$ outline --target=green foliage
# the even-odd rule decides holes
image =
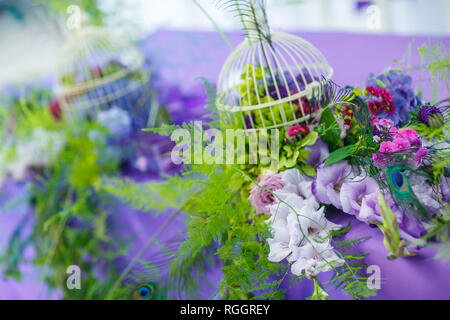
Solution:
[[[368,277],[364,274],[368,266],[361,261],[369,254],[362,254],[355,252],[352,249],[358,244],[368,239],[365,237],[349,240],[344,239],[340,240],[334,240],[333,242],[336,249],[340,254],[341,258],[345,260],[345,265],[337,268],[332,278],[330,279],[329,284],[333,285],[336,289],[341,289],[355,299],[362,299],[376,295],[376,290],[368,288],[367,283]],[[349,231],[350,225],[350,221],[347,226],[338,232],[338,234],[334,234],[334,236],[343,236]]]
[[[329,108],[325,108],[322,113],[319,126],[316,129],[321,139],[328,144],[330,151],[334,151],[342,146],[342,140],[340,137],[340,129],[338,124],[332,112]]]
[[[21,276],[19,267],[24,258],[24,249],[31,244],[36,252],[34,264],[42,267],[41,281],[62,291],[64,299],[100,299],[110,284],[98,277],[98,270],[106,270],[106,274],[112,277],[115,272],[112,261],[119,256],[124,254],[125,239],[116,239],[113,244],[107,229],[107,222],[113,212],[105,212],[105,205],[111,201],[110,195],[99,188],[102,177],[117,173],[117,161],[105,161],[107,132],[104,127],[94,122],[71,120],[54,121],[47,107],[48,101],[51,96],[46,90],[32,90],[26,97],[11,100],[8,105],[9,113],[0,115],[3,139],[10,139],[14,143],[31,138],[35,128],[41,128],[47,131],[56,133],[64,139],[64,146],[58,154],[52,154],[46,167],[34,167],[34,178],[29,184],[30,201],[33,208],[34,224],[31,235],[24,235],[23,224],[18,225],[1,260],[7,271],[6,275],[17,278]],[[68,290],[66,284],[67,275],[66,270],[69,265],[77,265],[82,269],[83,285],[81,290]],[[94,141],[88,135],[94,131],[99,134]]]
[[[299,167],[299,170],[309,176],[315,176],[316,173],[314,168],[307,163],[307,160],[311,152],[311,151],[303,147],[308,146],[314,145],[318,138],[318,133],[313,131],[303,138],[297,142],[293,144],[284,144],[282,148],[280,158],[278,170],[281,171],[286,169],[295,167]]]
[[[432,91],[433,98],[432,102],[436,103],[438,98],[438,94],[441,86],[445,85],[449,93],[450,89],[450,57],[448,51],[442,43],[436,44],[431,43],[429,44],[424,44],[422,47],[418,48],[421,60],[421,65],[423,69],[428,70],[431,76],[430,86]]]
[[[110,199],[106,193],[98,189],[102,176],[114,173],[117,165],[100,166],[98,162],[99,155],[106,146],[95,143],[88,138],[88,134],[92,128],[90,124],[77,123],[74,127],[67,123],[67,144],[60,155],[44,173],[38,177],[38,183],[32,185],[31,194],[33,198],[36,220],[33,236],[33,240],[37,253],[35,264],[44,266],[44,275],[46,283],[53,287],[64,289],[64,299],[100,299],[108,284],[96,276],[96,270],[106,267],[111,276],[114,272],[114,268],[110,265],[112,260],[124,253],[116,243],[112,243],[107,233],[106,222],[109,214],[103,208]],[[65,285],[66,277],[66,267],[74,264],[78,265],[85,275],[82,290],[67,290]],[[51,273],[46,274],[49,268]]]
[[[263,297],[282,298],[279,280],[273,281],[268,278],[273,274],[279,274],[285,267],[267,261],[268,247],[267,242],[260,242],[268,236],[268,228],[263,215],[256,215],[248,200],[248,182],[232,166],[199,164],[197,165],[186,165],[183,174],[168,177],[165,182],[137,184],[130,181],[122,182],[115,181],[111,183],[106,181],[103,188],[138,209],[152,210],[159,212],[165,209],[175,208],[187,216],[187,238],[181,245],[170,265],[170,277],[181,292],[189,297],[196,297],[200,284],[205,284],[203,271],[208,263],[215,264],[211,252],[213,247],[222,263],[223,278],[219,286],[220,296],[225,299],[235,299]],[[175,127],[165,126],[158,131],[168,136]],[[192,124],[184,127],[192,128]]]
[[[436,257],[444,260],[445,261],[450,261],[449,229],[450,231],[450,205],[447,203],[441,211],[441,215],[438,215],[429,222],[428,233],[422,237],[419,241],[422,246],[425,240],[425,245],[438,249]]]
[[[350,145],[342,148],[338,149],[331,153],[327,159],[324,164],[324,167],[338,162],[345,159],[346,158],[353,154],[353,151],[355,146],[354,145]]]

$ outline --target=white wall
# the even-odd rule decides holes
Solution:
[[[450,35],[450,0],[374,0],[376,7],[356,12],[356,0],[267,0],[269,19],[272,28],[277,29],[328,30],[358,32],[384,32],[402,34],[431,34]],[[162,28],[189,30],[213,30],[211,23],[191,0],[125,0],[126,6],[122,11],[123,15],[133,16],[134,20],[142,31],[152,31]],[[215,0],[198,0],[223,30],[235,30],[240,28],[239,21],[214,5]],[[106,9],[118,0],[103,0],[103,5]],[[379,11],[379,23],[376,22],[378,13]],[[114,18],[110,24],[115,25]]]

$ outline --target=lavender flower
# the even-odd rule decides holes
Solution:
[[[312,195],[310,178],[302,176],[297,169],[291,169],[281,173],[284,187],[276,192],[283,201],[268,206],[271,215],[267,222],[271,228],[272,238],[267,239],[270,249],[268,260],[274,262],[279,262],[285,259],[293,263],[291,270],[296,275],[304,274],[311,279],[320,272],[329,271],[329,266],[325,261],[337,265],[341,263],[329,241],[324,241],[331,231],[342,227],[327,220],[324,214],[324,207],[320,208],[316,200]]]
[[[311,190],[318,201],[325,204],[332,204],[337,208],[342,210],[342,206],[340,198],[340,193],[342,185],[353,178],[352,167],[345,161],[341,161],[341,162],[330,165],[325,168],[323,164],[317,168],[317,179],[312,184]]]
[[[321,139],[317,139],[317,140],[314,145],[310,146],[306,146],[305,149],[312,151],[311,152],[307,160],[308,164],[314,167],[316,167],[323,163],[329,155],[328,145],[323,141]]]
[[[361,212],[362,203],[365,197],[376,192],[379,188],[378,183],[372,178],[368,177],[364,178],[364,177],[359,176],[349,181],[343,183],[340,193],[340,199],[343,211],[349,214],[353,215],[357,215]],[[365,205],[368,205],[367,200]]]

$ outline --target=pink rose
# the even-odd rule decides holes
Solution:
[[[271,214],[268,206],[274,204],[276,199],[274,195],[267,190],[273,191],[284,188],[281,175],[271,172],[267,172],[257,184],[250,192],[250,195],[248,199],[256,210],[256,213],[260,213]]]

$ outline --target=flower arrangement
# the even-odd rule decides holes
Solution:
[[[314,281],[314,288],[309,299],[330,299],[329,288],[333,287],[357,299],[375,296],[378,288],[367,286],[368,276],[364,258],[372,252],[359,252],[357,247],[366,237],[350,239],[346,237],[355,219],[380,230],[388,259],[407,259],[428,245],[439,248],[437,257],[448,259],[448,232],[450,224],[448,125],[448,100],[428,102],[412,87],[412,78],[401,70],[390,69],[379,75],[370,75],[363,87],[340,88],[329,79],[288,73],[278,68],[275,75],[266,64],[245,64],[237,86],[232,86],[233,94],[241,99],[243,108],[268,103],[270,108],[250,109],[244,118],[230,122],[224,121],[219,104],[221,97],[212,84],[205,82],[210,112],[204,126],[195,122],[144,129],[171,138],[184,156],[172,155],[184,164],[180,172],[161,181],[140,183],[119,177],[117,173],[123,152],[116,149],[130,144],[135,120],[132,112],[114,105],[103,108],[94,115],[72,121],[55,100],[47,107],[18,104],[14,113],[14,128],[3,122],[2,142],[7,146],[0,155],[0,174],[10,174],[21,179],[26,171],[32,173],[31,191],[37,222],[29,241],[20,237],[20,225],[10,242],[9,253],[31,241],[37,253],[35,263],[44,267],[43,280],[53,287],[62,288],[65,278],[48,276],[48,267],[57,275],[65,274],[67,263],[75,261],[88,272],[84,284],[88,288],[80,292],[64,291],[64,298],[87,299],[160,299],[201,297],[211,269],[221,268],[221,279],[212,286],[216,290],[210,298],[233,299],[282,299],[293,282]],[[107,231],[108,216],[104,207],[112,204],[112,196],[118,197],[134,208],[170,215],[157,231],[125,266],[119,260],[128,248],[126,239],[111,240]],[[177,253],[144,257],[143,252],[153,243],[167,251],[172,239],[160,244],[156,237],[165,233],[170,223],[184,214],[186,230],[177,242]],[[256,19],[254,1],[249,1],[255,22],[246,29],[249,40],[271,43],[271,34]],[[254,158],[252,134],[268,127],[276,130],[259,136],[258,147],[270,140],[272,154],[263,156],[272,160],[266,163],[259,154]],[[20,251],[2,258],[10,276],[21,277],[18,266],[24,252]],[[244,133],[236,138],[238,153],[234,158],[235,140],[230,145],[221,132]],[[96,77],[108,74],[107,69],[93,68],[89,74]],[[337,223],[336,216],[353,217],[347,224]],[[311,84],[309,95],[295,96]],[[138,168],[147,168],[139,157],[135,163]],[[62,81],[70,85],[75,79],[70,75]],[[108,280],[98,279],[97,275],[106,273]],[[36,157],[27,158],[29,149]],[[325,284],[324,274],[331,274]]]
[[[310,299],[330,299],[326,288],[331,285],[358,299],[376,295],[376,288],[368,288],[364,257],[371,252],[359,253],[353,247],[365,238],[349,239],[343,237],[351,228],[351,224],[341,225],[334,222],[336,210],[354,217],[370,226],[378,228],[383,235],[388,259],[403,259],[416,254],[425,246],[437,246],[443,249],[437,255],[444,258],[450,220],[448,218],[448,135],[447,106],[443,103],[432,106],[424,102],[412,86],[411,78],[400,70],[389,70],[378,76],[370,75],[365,86],[358,88],[347,87],[340,89],[330,81],[326,81],[321,90],[321,95],[299,100],[298,105],[307,110],[320,111],[314,119],[280,129],[280,159],[277,167],[246,162],[235,165],[218,162],[210,164],[194,163],[189,156],[182,175],[170,177],[167,182],[140,184],[118,181],[107,186],[107,190],[137,208],[162,210],[160,204],[142,199],[138,203],[132,194],[142,190],[150,192],[168,207],[176,208],[187,215],[187,238],[170,264],[170,279],[175,279],[176,289],[194,298],[199,287],[194,279],[202,276],[201,267],[207,268],[211,250],[218,256],[223,275],[215,295],[225,299],[282,299],[286,289],[281,286],[286,276],[294,281],[310,279],[314,281],[315,289]],[[180,126],[166,126],[162,129],[150,129],[174,138],[176,130],[185,129],[193,135],[207,132],[191,123]],[[213,145],[215,154],[225,154],[227,150],[219,150],[217,145],[203,142],[196,149],[210,153]],[[210,114],[207,129],[224,129],[220,118]],[[207,107],[214,109],[215,93],[212,85],[207,84],[208,100],[212,103]],[[327,285],[321,282],[320,273],[333,273]],[[250,155],[250,146],[246,146],[246,160]],[[173,297],[170,289],[166,297]],[[257,94],[256,90],[244,94]],[[216,135],[215,142],[222,139]]]

